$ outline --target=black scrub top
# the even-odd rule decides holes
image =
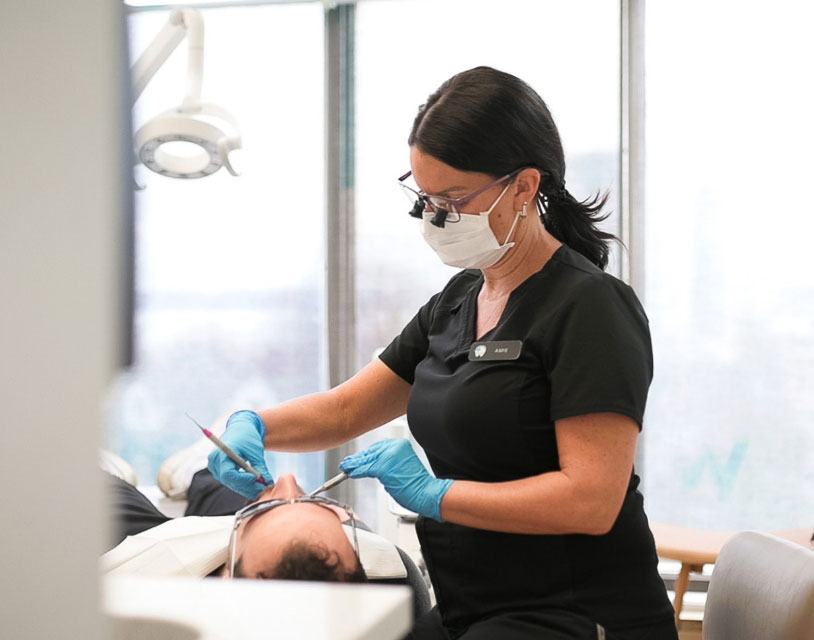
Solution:
[[[464,271],[453,277],[442,291],[431,298],[379,358],[412,386],[407,415],[412,433],[424,450],[437,477],[488,482],[509,481],[560,469],[554,421],[568,417],[601,412],[615,412],[632,418],[641,427],[649,384],[652,377],[652,354],[647,318],[631,288],[598,268],[564,244],[543,267],[512,292],[499,323],[478,342],[521,341],[519,358],[508,360],[479,360],[470,355],[475,340],[477,297],[484,280],[480,271]],[[621,512],[611,531],[604,536],[508,534],[420,518],[416,528],[445,625],[460,630],[480,619],[506,611],[552,607],[578,611],[609,629],[639,628],[672,619],[672,609],[656,569],[657,557],[637,487],[640,479],[631,471],[631,480]]]

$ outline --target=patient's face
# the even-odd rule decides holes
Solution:
[[[284,550],[293,542],[301,542],[321,546],[329,551],[337,553],[345,570],[352,570],[357,562],[354,550],[344,531],[341,521],[349,519],[342,509],[333,509],[315,504],[303,503],[294,503],[277,507],[269,511],[253,516],[243,523],[238,531],[238,557],[242,562],[243,574],[249,578],[268,573],[282,558]],[[276,484],[262,492],[257,501],[275,499],[289,499],[306,495],[292,474],[285,474],[278,479]]]

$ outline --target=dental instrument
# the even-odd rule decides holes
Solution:
[[[186,417],[190,419],[203,433],[219,449],[244,470],[254,475],[257,481],[264,485],[268,485],[266,479],[247,461],[242,458],[209,430],[202,426],[187,413],[185,413]]]
[[[322,485],[307,495],[312,497],[320,493],[327,491],[336,486],[345,480],[349,477],[347,473],[342,472],[328,480]]]

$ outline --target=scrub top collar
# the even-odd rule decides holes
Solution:
[[[539,271],[532,274],[515,288],[510,294],[505,307],[496,325],[479,339],[476,339],[477,298],[484,282],[483,272],[479,270],[467,270],[466,272],[476,277],[464,296],[459,299],[456,304],[449,308],[449,313],[454,315],[463,309],[462,324],[458,346],[454,355],[459,355],[463,352],[468,352],[473,342],[488,341],[491,334],[498,330],[512,308],[516,306],[517,300],[521,298],[531,282],[545,272],[551,263],[559,260],[559,254],[565,250],[566,245],[563,244],[556,250]]]

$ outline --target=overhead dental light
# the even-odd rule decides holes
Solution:
[[[134,103],[154,75],[184,38],[188,37],[188,58],[187,91],[181,105],[164,111],[140,127],[135,135],[135,150],[138,160],[154,172],[172,178],[198,178],[213,174],[223,166],[234,176],[239,175],[230,162],[229,155],[233,150],[241,148],[241,138],[235,119],[225,110],[215,105],[200,102],[203,65],[203,42],[204,30],[202,17],[198,11],[186,8],[172,9],[168,22],[132,67]]]

